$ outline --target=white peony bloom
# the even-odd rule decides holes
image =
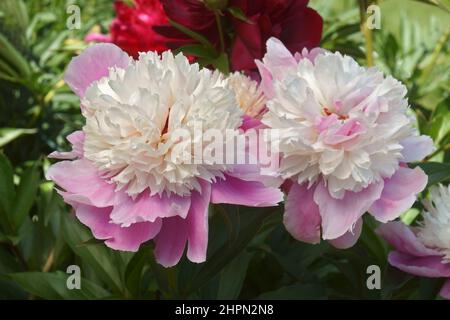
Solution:
[[[450,186],[439,185],[431,187],[431,199],[423,201],[426,210],[423,214],[424,219],[418,233],[418,236],[427,247],[435,249],[441,252],[444,256],[444,260],[448,263],[450,262]]]
[[[300,184],[307,183],[312,186],[322,176],[331,195],[335,198],[343,198],[346,191],[358,192],[369,186],[393,175],[403,159],[402,150],[402,141],[414,133],[412,122],[407,114],[408,106],[405,86],[390,76],[384,77],[382,73],[374,68],[364,69],[351,57],[325,51],[315,52],[313,59],[301,58],[294,65],[280,67],[269,63],[270,55],[264,63],[273,70],[273,96],[267,103],[268,111],[261,121],[268,126],[282,130],[278,144],[283,155],[280,165],[280,171],[283,178],[292,178]]]
[[[160,56],[152,52],[141,54],[137,61],[133,61],[125,68],[110,68],[109,75],[90,85],[82,101],[83,113],[86,118],[84,147],[85,157],[93,163],[102,174],[117,186],[118,190],[124,188],[129,195],[134,196],[149,188],[152,194],[173,193],[180,195],[190,194],[193,189],[200,190],[199,178],[208,181],[215,181],[215,177],[223,177],[222,172],[227,169],[226,165],[193,160],[188,162],[183,158],[187,155],[194,155],[193,149],[200,147],[201,151],[205,146],[201,138],[208,129],[216,129],[222,132],[228,129],[237,131],[242,122],[242,112],[237,104],[234,92],[227,84],[227,80],[219,73],[204,69],[199,70],[198,64],[190,64],[186,58],[180,54],[175,57],[168,51]],[[193,141],[188,141],[179,137],[180,129],[188,132]],[[199,127],[201,131],[198,136],[194,132]]]

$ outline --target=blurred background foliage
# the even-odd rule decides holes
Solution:
[[[324,299],[328,298],[363,299],[400,299],[409,298],[436,299],[441,280],[421,279],[405,274],[387,265],[388,246],[373,233],[377,223],[366,215],[362,237],[354,248],[338,251],[327,244],[307,245],[292,239],[282,226],[282,208],[262,210],[231,206],[211,206],[210,240],[207,263],[197,265],[184,260],[175,268],[165,269],[153,262],[152,244],[144,245],[136,254],[113,251],[93,239],[87,229],[75,220],[70,211],[53,189],[53,184],[45,180],[44,173],[49,163],[45,156],[52,151],[66,149],[65,135],[83,126],[78,99],[62,81],[64,71],[71,58],[86,46],[82,39],[93,28],[106,32],[113,15],[112,0],[0,0],[0,299],[106,299],[127,298],[150,299],[192,298],[253,299]],[[449,181],[450,175],[450,40],[450,0],[394,0],[376,1],[381,10],[381,29],[365,31],[360,22],[366,18],[365,9],[371,2],[352,0],[313,0],[309,3],[324,17],[323,47],[350,55],[364,65],[375,65],[403,82],[409,88],[409,101],[421,132],[430,135],[436,143],[436,152],[420,165],[430,174],[430,184]],[[366,284],[368,265],[380,265],[382,272],[382,290],[368,290]],[[67,267],[73,264],[81,266],[81,290],[67,290]],[[81,29],[69,30],[66,25],[67,7],[76,3],[81,9]],[[415,223],[421,208],[419,203],[401,217],[405,223]]]

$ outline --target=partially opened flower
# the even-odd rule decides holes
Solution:
[[[376,232],[391,244],[396,249],[388,255],[388,260],[391,265],[405,272],[418,276],[434,278],[448,278],[440,291],[440,295],[450,300],[450,186],[446,187],[440,185],[431,187],[431,201],[425,201],[424,203],[426,210],[423,214],[423,220],[420,226],[416,227],[410,227],[400,222],[392,222],[380,226]]]
[[[389,76],[385,77],[375,68],[367,69],[358,65],[351,57],[316,49],[292,55],[279,40],[272,38],[267,42],[267,53],[262,62],[257,61],[262,78],[262,86],[268,98],[267,106],[268,112],[264,114],[262,121],[267,126],[282,130],[278,143],[282,157],[280,165],[280,175],[292,183],[286,201],[284,220],[287,230],[298,240],[317,244],[322,237],[341,249],[355,244],[361,231],[362,215],[367,211],[381,222],[387,222],[397,217],[415,203],[416,195],[424,189],[427,183],[427,175],[418,167],[411,169],[407,167],[406,162],[421,160],[434,149],[430,137],[419,136],[409,115],[405,87],[398,81]]]
[[[206,257],[208,234],[208,207],[210,203],[225,203],[252,206],[273,206],[282,200],[282,194],[277,188],[267,188],[260,181],[252,180],[239,165],[222,163],[202,156],[209,145],[204,137],[211,128],[219,132],[228,131],[237,134],[242,121],[242,113],[238,106],[234,92],[220,73],[201,68],[196,64],[189,64],[187,58],[180,54],[175,57],[168,51],[160,56],[153,52],[141,54],[136,62],[114,44],[101,44],[90,47],[78,57],[74,58],[68,68],[65,80],[79,96],[86,123],[82,130],[67,137],[73,146],[73,151],[68,153],[53,153],[53,157],[72,160],[59,162],[50,167],[46,175],[61,188],[60,193],[66,202],[72,205],[79,220],[90,228],[97,239],[105,240],[106,245],[116,250],[136,251],[143,242],[154,239],[156,244],[155,253],[157,261],[165,266],[173,266],[179,261],[187,243],[187,257],[194,262],[203,262]]]

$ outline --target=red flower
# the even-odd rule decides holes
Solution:
[[[153,30],[154,26],[167,23],[167,17],[159,0],[134,0],[134,6],[129,6],[121,1],[115,1],[114,5],[117,15],[110,26],[111,42],[117,45],[129,54],[136,58],[139,52],[155,51],[160,52],[167,50],[166,43],[167,39]]]
[[[319,45],[321,37],[323,21],[320,15],[314,10],[307,7],[309,0],[232,0],[230,4],[232,6],[238,7],[242,10],[252,23],[247,23],[234,18],[234,25],[236,34],[231,54],[231,65],[233,70],[251,70],[256,68],[254,60],[262,58],[265,52],[265,44],[268,39],[273,36],[281,40],[292,53],[299,52],[304,48],[310,49]]]

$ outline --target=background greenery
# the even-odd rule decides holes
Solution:
[[[412,277],[388,266],[386,259],[389,247],[373,233],[377,223],[367,216],[361,238],[356,246],[348,250],[335,250],[327,244],[307,245],[291,239],[281,224],[282,208],[263,210],[225,206],[211,206],[210,239],[207,263],[194,265],[185,259],[175,268],[165,269],[155,263],[151,244],[143,246],[136,254],[113,251],[93,239],[88,230],[74,219],[70,211],[53,189],[53,184],[45,180],[44,173],[49,164],[46,155],[52,151],[67,148],[65,136],[83,125],[77,98],[61,80],[69,59],[85,47],[82,39],[93,27],[105,31],[113,16],[112,0],[1,0],[0,8],[0,299],[103,299],[126,298],[159,299],[182,298],[310,299],[335,298],[364,299],[435,298],[443,281]],[[365,19],[360,8],[368,5],[368,1],[344,0],[312,0],[311,4],[325,19],[322,47],[351,55],[364,65],[375,65],[405,83],[409,90],[409,100],[421,131],[434,139],[438,151],[420,164],[430,176],[430,184],[449,180],[450,176],[450,71],[450,0],[415,1],[411,0],[393,0],[377,1],[381,9],[381,29],[361,32],[360,21]],[[379,265],[383,273],[381,290],[368,290],[366,286],[366,267],[373,264]],[[81,30],[68,30],[66,26],[66,7],[73,2],[80,6],[82,22]],[[66,268],[73,264],[81,266],[82,290],[66,290]],[[415,223],[421,208],[417,205],[401,217],[407,223]]]

